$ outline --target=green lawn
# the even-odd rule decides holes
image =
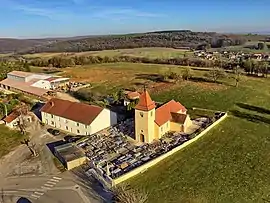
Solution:
[[[241,203],[250,202],[270,202],[270,196],[270,101],[270,79],[265,79],[247,78],[239,88],[229,87],[220,91],[211,91],[189,85],[170,91],[164,92],[153,96],[154,99],[166,101],[173,98],[181,102],[188,107],[196,106],[197,107],[229,111],[230,116],[225,121],[205,135],[202,139],[183,150],[156,165],[144,173],[129,180],[128,183],[135,188],[142,189],[149,193],[149,203],[184,203],[188,202],[192,203],[219,202],[226,203],[237,202]]]
[[[0,158],[5,155],[9,153],[15,147],[19,145],[21,141],[25,138],[19,131],[15,131],[11,130],[5,126],[4,125],[0,125]]]

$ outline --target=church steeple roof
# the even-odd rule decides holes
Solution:
[[[151,98],[147,90],[145,88],[144,91],[141,95],[139,99],[139,102],[135,107],[136,110],[149,111],[155,108],[156,107],[155,103]]]

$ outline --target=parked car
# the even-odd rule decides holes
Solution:
[[[71,143],[74,142],[78,141],[78,140],[82,138],[80,136],[76,136],[68,135],[64,137],[64,140]]]
[[[46,130],[48,131],[46,132],[50,132],[48,133],[53,134],[54,129],[50,128]]]
[[[60,131],[58,130],[53,130],[52,133],[55,137],[56,136],[60,135]]]

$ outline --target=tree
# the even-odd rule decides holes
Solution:
[[[242,72],[240,68],[241,67],[237,65],[237,66],[234,67],[233,72],[233,76],[232,77],[235,81],[235,85],[237,88],[241,79]]]
[[[259,50],[263,50],[267,48],[266,44],[262,42],[259,42],[258,44],[258,48]]]
[[[188,80],[192,77],[191,68],[187,67],[187,69],[186,67],[182,73],[182,76],[183,80]]]
[[[30,144],[30,140],[28,139],[23,139],[25,140],[20,143],[23,144],[27,146],[32,155],[36,157],[38,155],[34,147],[36,146],[32,144]]]
[[[18,125],[18,126],[22,134],[26,134],[27,122],[25,117],[28,113],[29,110],[28,110],[27,106],[26,106],[19,108],[14,111],[19,115],[18,120],[19,118]]]
[[[112,190],[114,195],[113,200],[113,202],[118,203],[146,203],[148,199],[148,194],[141,191],[135,190],[131,188],[131,187],[124,184],[122,184],[122,185],[114,187]]]
[[[254,73],[253,72],[253,63],[251,59],[249,59],[245,61],[243,65],[246,72],[250,74]]]
[[[267,77],[268,75],[269,67],[269,63],[266,61],[261,61],[258,63],[259,69],[259,73],[260,71],[263,75],[263,77]]]
[[[227,77],[226,76],[226,74],[224,70],[220,68],[213,68],[213,69],[209,71],[204,75],[209,78],[214,82],[216,83],[219,79]]]
[[[119,101],[120,101],[124,99],[125,97],[125,95],[123,89],[121,89],[117,92],[118,100]]]

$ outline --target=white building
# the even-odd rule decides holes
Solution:
[[[113,125],[117,124],[117,114],[109,110],[110,109],[102,108],[97,106],[91,105],[54,98],[53,98],[42,107],[41,112],[42,118],[42,122],[48,125],[58,129],[76,134],[85,135],[90,135],[102,130]]]
[[[27,72],[17,71],[13,71],[7,74],[7,80],[11,80],[20,82],[28,84],[29,86],[36,87],[44,89],[55,89],[60,86],[63,86],[69,83],[69,78],[63,78],[59,76],[55,76],[44,74],[38,74]]]

